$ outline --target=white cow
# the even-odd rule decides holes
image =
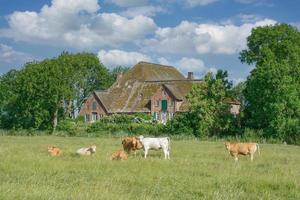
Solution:
[[[166,159],[170,159],[170,141],[169,137],[155,138],[143,138],[145,137],[141,135],[140,137],[139,135],[139,139],[143,145],[144,151],[144,158],[146,158],[148,153],[148,150],[153,149],[155,150],[162,149],[164,153],[164,158]]]
[[[84,148],[81,148],[76,151],[76,154],[81,155],[90,155],[95,153],[96,151],[96,145],[92,145],[92,146]]]

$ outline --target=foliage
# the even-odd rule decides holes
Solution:
[[[168,133],[172,135],[193,135],[192,123],[191,118],[192,120],[191,114],[187,112],[188,113],[181,113],[175,114],[173,119],[168,121],[166,125],[163,128],[163,132]]]
[[[162,133],[161,131],[163,127],[163,125],[144,124],[134,123],[106,123],[102,122],[104,121],[100,121],[92,124],[87,128],[87,133],[105,132],[105,134],[114,134],[114,135],[118,134],[125,135],[142,135],[140,134],[157,136]]]
[[[240,53],[240,58],[242,62],[256,65],[255,69],[251,71],[251,73],[246,82],[246,86],[244,93],[246,99],[245,112],[246,125],[251,128],[258,129],[262,129],[264,133],[264,137],[277,138],[294,143],[299,142],[300,112],[300,32],[295,28],[285,24],[278,24],[273,26],[260,27],[253,29],[251,34],[247,39],[248,49],[244,50]]]
[[[117,78],[117,77],[119,74],[127,72],[130,68],[128,67],[119,66],[117,67],[112,70],[111,69],[111,73],[110,71],[113,80],[114,82]]]
[[[227,79],[227,73],[222,71],[223,70],[218,70],[217,74],[208,73],[205,77],[203,83],[193,85],[191,92],[189,93],[187,97],[190,107],[189,114],[190,126],[193,130],[193,134],[200,137],[215,136],[221,136],[224,134],[228,134],[234,122],[234,117],[229,113],[230,105],[226,102],[229,97],[229,89],[231,88],[231,84]]]
[[[1,77],[0,88],[0,94],[7,92],[1,100],[0,104],[1,114],[1,121],[4,128],[14,128],[55,129],[58,121],[67,117],[72,116],[74,112],[81,104],[84,98],[92,91],[96,89],[104,89],[108,87],[111,81],[111,77],[108,70],[100,63],[96,55],[87,53],[69,54],[64,52],[58,58],[48,59],[38,62],[27,63],[20,71],[11,71]]]

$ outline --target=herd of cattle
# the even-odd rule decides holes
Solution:
[[[170,137],[163,137],[155,138],[140,136],[138,137],[126,137],[122,139],[123,149],[115,152],[110,156],[111,160],[127,160],[129,154],[133,152],[136,156],[136,151],[143,149],[144,151],[144,157],[146,160],[149,150],[157,150],[162,149],[164,154],[164,159],[170,159]],[[238,155],[249,155],[253,162],[253,157],[256,151],[260,154],[259,144],[255,143],[236,143],[224,142],[225,146],[228,151],[232,157],[234,157],[235,161],[238,161]],[[91,155],[96,153],[96,145],[91,145],[93,146],[78,149],[75,153],[78,155]],[[59,156],[63,154],[60,148],[53,146],[48,146],[48,152],[50,156]]]

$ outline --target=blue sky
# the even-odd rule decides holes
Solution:
[[[126,66],[132,66],[140,60],[176,66],[185,76],[188,71],[193,71],[197,77],[202,77],[205,73],[219,69],[228,70],[231,79],[236,82],[246,79],[252,67],[241,64],[238,58],[238,52],[246,48],[246,39],[252,28],[279,23],[290,23],[300,29],[300,1],[295,0],[171,0],[40,0],[0,0],[0,75],[14,68],[20,68],[25,62],[58,56],[62,51],[77,52],[86,51],[96,53],[102,63],[109,68],[121,65]]]

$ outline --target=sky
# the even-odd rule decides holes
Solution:
[[[95,53],[103,64],[110,69],[119,66],[132,66],[140,61],[144,61],[174,66],[185,75],[191,70],[198,79],[209,71],[214,72],[218,69],[228,70],[229,78],[235,83],[245,80],[254,66],[249,66],[240,62],[238,57],[240,51],[247,48],[246,39],[251,33],[252,28],[279,23],[288,23],[300,29],[300,0],[166,0],[21,0],[0,0],[0,75],[12,69],[20,69],[26,62],[56,57],[64,51],[73,52],[90,52]]]

